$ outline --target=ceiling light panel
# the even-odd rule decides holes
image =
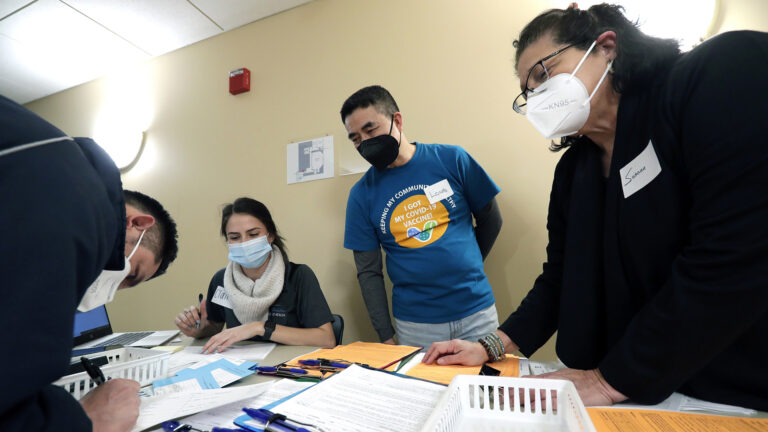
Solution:
[[[56,82],[61,90],[91,80],[115,70],[124,65],[138,63],[150,56],[65,4],[55,0],[39,0],[33,4],[0,21],[0,35],[11,40],[13,48],[10,53],[2,52],[2,62],[13,62],[28,74],[41,76],[41,82]],[[47,95],[42,86],[37,98]]]
[[[44,64],[34,53],[24,49],[23,45],[12,39],[0,34],[0,51],[2,55],[0,63],[0,94],[20,103],[24,103],[55,92],[61,88],[61,83],[45,69]]]

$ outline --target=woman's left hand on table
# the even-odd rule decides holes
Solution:
[[[252,338],[252,337],[264,334],[264,323],[259,321],[243,324],[236,327],[226,329],[211,337],[203,347],[202,354],[209,354],[221,352],[234,343]]]

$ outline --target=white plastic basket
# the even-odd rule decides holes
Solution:
[[[86,355],[83,357],[94,358],[106,356],[109,363],[100,367],[106,379],[119,378],[131,379],[139,382],[141,386],[147,385],[157,379],[165,378],[168,373],[168,364],[171,353],[161,351],[142,348],[125,347]],[[78,400],[97,386],[85,371],[64,377],[53,383],[68,391]]]
[[[458,375],[452,381],[449,387],[424,425],[421,432],[478,431],[488,432],[521,431],[548,431],[595,432],[595,428],[574,386],[570,381],[546,379],[534,379],[465,375]],[[553,405],[553,398],[556,394],[556,405]]]

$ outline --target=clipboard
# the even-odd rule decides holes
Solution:
[[[263,432],[262,428],[255,427],[252,423],[253,423],[253,419],[246,414],[243,414],[233,420],[234,424],[244,429],[255,432]],[[310,386],[306,388],[289,395],[271,403],[260,408],[264,409],[271,410],[275,407],[315,386]]]
[[[266,409],[278,414],[279,414],[279,409],[275,409],[281,404],[318,385],[322,385],[330,382],[335,377],[339,374],[334,374],[327,379],[315,385],[302,390],[265,406],[261,409]],[[262,432],[264,430],[255,425],[255,420],[247,414],[243,414],[233,421],[235,425],[244,429],[254,432]],[[431,384],[440,385],[444,387],[448,387],[446,385],[434,382],[424,379],[405,375],[372,367],[356,365],[357,366],[373,371],[412,380],[425,382]],[[290,423],[290,418],[287,419]]]
[[[303,367],[297,361],[322,358],[328,359],[343,360],[352,363],[363,364],[376,369],[384,369],[397,363],[405,358],[414,354],[422,349],[421,347],[415,347],[364,342],[356,342],[346,345],[341,345],[331,349],[323,349],[304,355],[295,358],[285,363],[290,367]]]

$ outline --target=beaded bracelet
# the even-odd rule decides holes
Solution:
[[[482,345],[486,352],[490,361],[493,361],[494,357],[491,349],[487,342],[486,342],[484,338],[477,339],[479,340],[477,341]]]
[[[486,351],[490,360],[493,361],[498,361],[504,358],[504,351],[503,346],[499,337],[494,333],[492,333],[478,340],[478,341],[484,348]]]
[[[505,356],[505,351],[503,343],[500,337],[494,332],[495,333],[490,333],[489,335],[493,341],[494,341],[498,348],[499,355],[499,359],[503,359]]]

